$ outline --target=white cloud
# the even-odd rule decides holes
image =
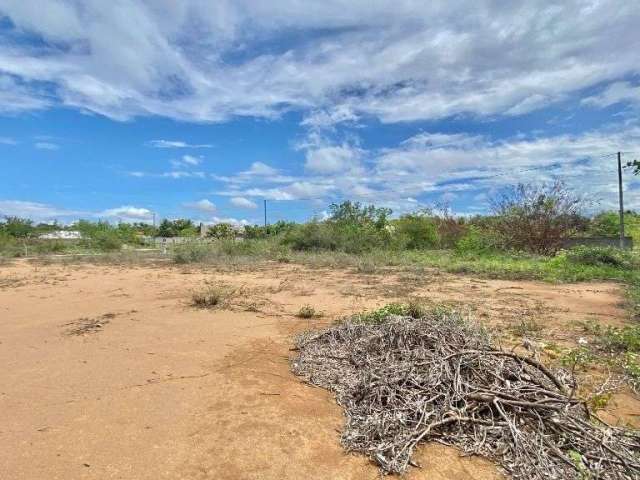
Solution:
[[[214,216],[212,219],[213,224],[225,223],[233,225],[237,227],[245,226],[253,223],[246,219],[238,219],[231,217],[218,217]]]
[[[183,141],[177,140],[164,140],[154,140],[147,142],[147,145],[156,148],[191,148],[195,149],[202,148],[211,148],[214,146],[210,144],[191,144]]]
[[[603,91],[598,95],[589,97],[582,100],[583,104],[599,108],[603,108],[622,102],[628,102],[636,105],[640,105],[640,85],[635,86],[628,82],[621,81],[612,83]]]
[[[153,212],[146,208],[142,208],[128,205],[109,209],[107,209],[95,215],[99,217],[107,217],[107,218],[124,222],[150,221],[153,217]]]
[[[195,171],[176,170],[172,171],[158,173],[141,171],[133,171],[125,172],[130,176],[140,178],[149,177],[166,178],[173,179],[194,178],[198,178],[202,179],[206,178],[206,173],[201,171]]]
[[[47,204],[29,201],[11,200],[0,200],[0,218],[6,216],[15,216],[32,219],[36,221],[51,221],[60,218],[64,218],[75,217],[86,214],[86,212],[65,209]]]
[[[188,155],[183,155],[180,159],[172,160],[171,163],[174,168],[189,168],[194,167],[199,165],[203,162],[203,158],[200,156],[195,156],[186,154]]]
[[[242,172],[247,175],[264,176],[274,176],[278,174],[278,170],[264,163],[260,162],[253,162],[249,170]]]
[[[230,199],[230,203],[235,206],[241,208],[256,209],[258,205],[254,202],[246,198],[242,197],[233,197]]]
[[[399,2],[332,1],[311,5],[290,0],[267,2],[244,0],[161,2],[124,0],[108,6],[100,0],[31,2],[4,0],[0,10],[16,26],[11,41],[0,46],[0,111],[21,111],[64,105],[121,119],[147,114],[197,121],[223,121],[235,116],[276,117],[292,109],[310,112],[305,121],[308,126],[326,126],[372,115],[386,122],[434,119],[463,114],[479,116],[516,115],[552,104],[604,82],[620,81],[640,73],[640,38],[637,34],[640,12],[636,2],[568,0],[551,4],[544,2],[512,3],[491,1]],[[167,148],[187,148],[186,141],[158,140],[156,146]],[[289,33],[295,33],[296,42],[282,43]],[[37,44],[29,41],[34,35],[42,41]],[[266,52],[260,45],[273,45]]]
[[[5,145],[9,145],[14,146],[12,145],[17,145],[17,141],[12,138],[8,137],[0,137],[0,144]]]
[[[361,168],[361,161],[364,151],[352,142],[344,141],[341,143],[336,143],[317,132],[313,131],[308,134],[306,140],[299,142],[296,146],[297,149],[305,151],[305,168],[310,172],[325,175],[331,175],[350,171],[355,172]]]
[[[202,163],[202,159],[201,157],[197,157],[190,155],[183,155],[182,160],[183,163],[188,165],[195,166],[196,166]]]
[[[205,213],[214,213],[217,209],[214,203],[213,203],[207,199],[203,199],[193,202],[188,202],[183,204],[185,207]]]
[[[45,150],[57,150],[61,147],[59,145],[51,142],[37,142],[33,145],[36,149]]]
[[[453,204],[458,201],[471,202],[476,209],[487,208],[487,194],[505,186],[520,183],[541,183],[564,179],[569,187],[600,203],[601,208],[615,207],[616,169],[614,154],[618,150],[640,152],[640,127],[619,124],[581,134],[546,137],[516,137],[499,140],[477,135],[424,132],[409,138],[394,147],[362,152],[369,160],[354,171],[345,171],[338,175],[316,172],[276,184],[261,179],[245,184],[230,184],[230,188],[216,193],[223,195],[262,198],[279,201],[316,200],[326,204],[332,201],[349,199],[389,206],[397,212],[409,211],[424,205],[424,198],[439,199]],[[631,192],[626,201],[629,208],[640,208],[640,198]],[[624,175],[625,190],[633,191],[634,176]]]

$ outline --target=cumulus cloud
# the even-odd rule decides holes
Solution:
[[[480,211],[488,206],[487,193],[515,183],[546,183],[561,179],[565,180],[570,188],[600,202],[602,208],[612,208],[616,202],[615,152],[619,150],[640,152],[640,127],[614,125],[580,134],[568,134],[549,137],[515,137],[498,140],[480,135],[425,132],[409,137],[396,146],[361,152],[371,160],[360,165],[359,170],[338,175],[326,175],[322,172],[298,177],[276,185],[267,181],[249,185],[233,185],[230,189],[217,192],[223,195],[252,197],[283,201],[304,200],[318,200],[325,203],[347,199],[352,199],[389,206],[398,212],[413,210],[423,205],[425,196],[434,201],[444,201],[452,204],[466,195],[473,207]],[[637,183],[631,175],[624,175],[625,189],[632,190]],[[639,208],[637,195],[629,195],[627,201],[628,208]]]
[[[85,212],[61,208],[48,204],[30,201],[10,200],[0,200],[0,218],[6,216],[16,216],[25,218],[29,218],[36,221],[49,221],[61,218],[75,217],[87,214]]]
[[[205,213],[214,213],[217,209],[216,205],[207,199],[203,199],[193,202],[187,202],[183,204],[184,207],[195,210]]]
[[[278,170],[264,163],[260,162],[253,162],[250,168],[242,173],[246,175],[265,176],[274,176],[278,174]]]
[[[97,216],[125,222],[150,221],[153,217],[153,212],[146,208],[137,207],[129,205],[108,209],[97,214]]]
[[[230,203],[235,206],[241,208],[256,209],[258,205],[254,202],[244,197],[233,197],[230,199]]]
[[[231,217],[218,217],[214,216],[212,219],[213,224],[225,223],[233,225],[237,227],[242,227],[253,223],[246,219],[239,219]]]
[[[365,114],[387,122],[434,119],[463,114],[481,116],[522,114],[571,97],[584,89],[640,73],[638,24],[640,15],[636,2],[591,2],[571,0],[550,4],[546,2],[510,3],[490,1],[400,2],[331,1],[312,5],[286,0],[264,3],[246,0],[164,2],[123,0],[106,8],[102,0],[29,2],[5,0],[0,7],[10,26],[13,41],[0,46],[0,111],[23,111],[65,105],[123,120],[144,114],[199,121],[223,121],[235,116],[276,117],[294,108],[308,112],[307,125],[325,125],[355,120]],[[158,140],[157,147],[184,148],[186,142]],[[296,43],[281,41],[294,32]]]

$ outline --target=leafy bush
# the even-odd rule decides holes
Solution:
[[[358,203],[346,202],[338,205],[334,204],[330,206],[331,217],[321,222],[316,220],[291,228],[284,236],[283,243],[298,251],[316,251],[321,250],[340,251],[356,254],[367,252],[377,248],[389,248],[392,244],[392,230],[387,219],[391,212],[389,209],[377,208],[371,205],[363,206]]]
[[[95,249],[101,251],[113,251],[121,249],[123,243],[116,231],[103,230],[94,232],[90,238],[85,239],[82,243],[89,248]]]
[[[179,264],[183,264],[201,262],[208,258],[213,253],[210,245],[193,242],[187,242],[185,243],[176,245],[172,251],[173,261]]]
[[[3,222],[0,222],[0,231],[10,236],[17,238],[25,238],[32,235],[34,233],[35,229],[31,220],[12,216],[5,217]]]
[[[188,236],[198,236],[198,229],[191,219],[181,219],[171,220],[163,219],[157,230],[158,236],[163,237]]]
[[[224,239],[234,238],[237,234],[237,231],[235,227],[228,223],[218,223],[208,227],[207,231],[206,236],[211,238]]]
[[[407,214],[399,218],[394,224],[395,229],[394,234],[402,239],[401,242],[405,248],[412,249],[427,249],[436,248],[438,244],[438,239],[437,226],[433,219],[425,215],[417,214]]]
[[[300,251],[319,250],[336,250],[338,245],[336,239],[332,234],[330,226],[324,222],[313,221],[297,226],[288,232],[284,238],[283,243],[290,246],[294,250]]]
[[[388,223],[388,219],[393,210],[386,208],[380,208],[373,205],[363,205],[358,202],[345,201],[339,204],[331,204],[329,207],[330,216],[329,221],[333,223],[345,225],[356,226],[371,225],[378,229],[383,229]]]
[[[563,241],[585,227],[587,221],[579,214],[582,200],[574,195],[561,183],[557,182],[552,185],[539,187],[521,184],[505,191],[491,203],[496,216],[496,220],[493,227],[503,247],[509,249],[522,250],[540,254],[548,254],[556,252],[562,245]]]
[[[602,212],[595,216],[591,221],[588,228],[588,234],[596,236],[616,236],[619,232],[619,214],[616,212]]]
[[[14,257],[19,256],[22,250],[15,237],[10,235],[4,231],[0,231],[0,255],[7,257]]]
[[[221,253],[230,256],[242,256],[255,254],[259,248],[258,243],[254,241],[242,240],[237,241],[232,238],[227,238],[222,240],[216,245]]]
[[[478,254],[492,252],[495,248],[495,239],[491,232],[482,229],[474,225],[470,225],[467,229],[464,235],[459,239],[455,245],[455,251],[459,254],[466,254],[473,253]]]
[[[270,236],[277,236],[285,233],[295,228],[296,224],[293,222],[288,222],[280,220],[280,221],[265,226],[251,225],[244,226],[244,238],[249,239],[263,239]]]
[[[633,269],[636,262],[632,253],[614,247],[596,246],[578,246],[564,252],[564,257],[570,262],[581,265],[596,266],[612,267],[624,269]]]

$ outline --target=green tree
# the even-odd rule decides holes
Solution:
[[[208,237],[220,239],[225,238],[234,238],[237,232],[235,228],[231,224],[227,223],[219,223],[209,227],[207,231],[207,235]]]
[[[34,230],[33,222],[31,220],[22,218],[15,216],[5,216],[4,222],[0,223],[0,230],[15,238],[25,238],[30,236],[33,234]]]
[[[506,249],[523,250],[541,254],[553,253],[561,247],[564,240],[574,235],[586,226],[587,221],[580,213],[583,200],[568,190],[562,182],[557,182],[550,185],[537,186],[529,184],[520,184],[505,191],[491,202],[496,218],[493,227],[497,238]]]
[[[418,213],[402,215],[395,223],[396,230],[395,232],[398,236],[403,237],[405,248],[414,249],[427,249],[437,247],[438,241],[437,226],[433,219],[426,215]]]
[[[177,236],[177,231],[176,233],[175,227],[173,223],[167,219],[163,219],[160,224],[158,228],[158,236],[163,237],[170,237]]]
[[[388,223],[388,217],[392,214],[392,210],[387,208],[380,208],[373,205],[363,205],[359,202],[346,201],[339,204],[331,204],[329,207],[330,214],[329,221],[345,225],[364,225],[369,224],[374,226],[379,229],[384,228]]]

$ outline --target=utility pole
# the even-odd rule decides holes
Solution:
[[[156,215],[154,211],[153,213],[153,227],[157,226],[156,225]]]
[[[621,152],[617,152],[618,170],[618,176],[619,198],[619,232],[620,236],[619,241],[619,245],[620,249],[624,249],[624,218],[623,195],[622,172],[621,156]]]
[[[264,199],[264,225],[266,228],[267,224],[267,201],[268,200]]]

